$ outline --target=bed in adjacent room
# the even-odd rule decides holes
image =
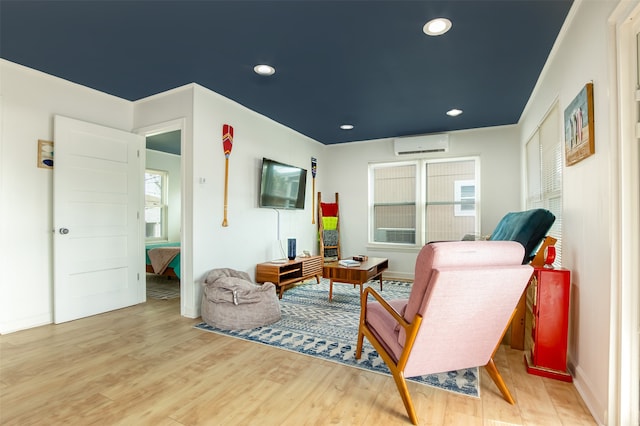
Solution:
[[[154,273],[158,275],[173,276],[180,278],[180,242],[165,242],[161,243],[146,243],[146,271],[150,273]]]

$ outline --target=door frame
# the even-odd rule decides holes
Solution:
[[[191,269],[187,266],[192,264],[192,252],[185,242],[186,216],[186,202],[185,198],[186,190],[185,165],[185,131],[186,123],[185,119],[177,119],[139,128],[133,130],[133,132],[142,136],[146,139],[147,137],[163,133],[180,130],[181,139],[180,172],[181,176],[180,213],[180,224],[181,228],[180,237],[180,268],[181,272],[180,285],[180,315],[188,317],[191,311],[191,307],[194,303],[191,296],[193,293],[193,281],[187,278],[191,276]],[[141,163],[143,169],[143,173],[146,166],[146,144]],[[145,240],[144,226],[141,231],[140,240],[144,248]],[[143,255],[140,261],[144,263],[145,261],[143,249]],[[141,194],[144,198],[144,189]],[[145,290],[146,288],[146,279],[145,281]]]
[[[637,263],[640,256],[640,244],[637,237],[640,233],[640,152],[638,146],[639,129],[637,116],[640,94],[638,76],[638,51],[636,33],[640,28],[637,22],[640,18],[640,4],[636,0],[621,2],[610,17],[610,46],[615,54],[611,54],[611,69],[610,93],[614,94],[611,99],[612,122],[610,128],[612,144],[612,184],[615,189],[617,209],[614,218],[612,249],[612,267],[610,308],[611,318],[608,407],[607,424],[639,424],[640,375],[639,357],[640,353],[640,292],[636,285],[640,279],[640,268]]]

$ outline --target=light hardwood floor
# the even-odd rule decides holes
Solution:
[[[195,320],[179,317],[179,300],[170,300],[150,300],[145,304],[59,325],[51,325],[0,336],[0,424],[5,425],[264,425],[373,425],[410,424],[392,377],[360,370],[257,344],[194,329]],[[421,425],[591,425],[595,423],[572,384],[527,375],[523,365],[523,353],[502,346],[495,360],[517,403],[514,407],[505,402],[486,372],[481,368],[481,399],[466,397],[412,383],[408,384]]]

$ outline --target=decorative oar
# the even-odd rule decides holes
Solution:
[[[311,162],[312,182],[312,224],[315,224],[315,179],[317,171],[317,162],[316,158],[312,157],[311,158]]]
[[[228,195],[228,177],[229,157],[231,153],[233,142],[233,126],[226,124],[223,125],[222,138],[223,146],[225,158],[225,173],[224,196],[224,215],[222,224],[223,228],[228,226],[227,219]]]

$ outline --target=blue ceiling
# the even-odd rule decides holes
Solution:
[[[369,1],[359,0],[165,1],[161,0],[115,1],[88,0],[58,1],[4,0],[0,2],[0,57],[131,101],[194,82],[210,89],[322,143],[329,144],[517,123],[571,6],[572,0]],[[451,31],[440,37],[428,37],[421,31],[424,24],[434,17],[446,17],[454,23]],[[271,64],[278,71],[271,77],[256,76],[252,68],[258,63]],[[452,107],[465,111],[454,119],[444,113]],[[354,124],[354,130],[339,130],[342,123]]]

